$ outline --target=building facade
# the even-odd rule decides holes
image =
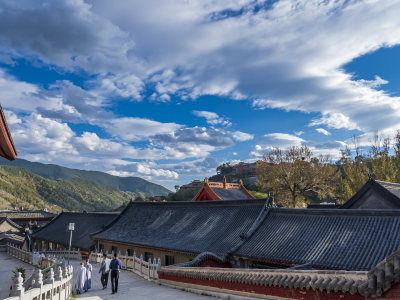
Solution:
[[[244,186],[242,181],[239,183],[226,183],[226,177],[224,177],[222,182],[209,182],[207,178],[204,180],[203,185],[199,192],[195,195],[192,201],[210,201],[219,200],[217,201],[224,200],[242,200],[255,199],[247,190]]]

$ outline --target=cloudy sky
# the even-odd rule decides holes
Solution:
[[[400,1],[307,1],[187,0],[153,1],[66,0],[62,1],[0,0],[0,97],[20,158],[76,168],[102,171],[121,176],[139,176],[170,188],[211,175],[219,164],[226,161],[255,161],[273,147],[287,147],[291,145],[308,145],[315,154],[328,153],[336,157],[352,136],[360,136],[361,143],[368,143],[370,134],[376,130],[391,136],[400,126]]]

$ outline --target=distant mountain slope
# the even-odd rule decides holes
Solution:
[[[80,211],[84,210],[91,211],[107,211],[115,209],[126,203],[135,195],[130,192],[122,192],[112,187],[102,185],[86,180],[79,178],[51,180],[32,173],[22,168],[7,166],[0,166],[0,209],[11,209],[21,207],[28,209],[42,209],[46,208],[50,211],[55,212],[60,212],[61,210],[74,211]]]
[[[137,193],[142,192],[149,196],[167,195],[171,192],[162,186],[148,181],[138,177],[120,177],[97,171],[90,171],[68,168],[52,164],[44,164],[35,162],[31,162],[23,159],[17,159],[12,162],[2,158],[0,160],[0,165],[6,165],[24,168],[25,169],[33,173],[52,180],[63,179],[74,179],[78,178],[92,181],[99,184],[113,187],[121,191],[127,191]]]

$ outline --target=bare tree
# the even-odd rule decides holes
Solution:
[[[316,192],[322,197],[333,194],[337,177],[336,167],[329,163],[329,157],[322,157],[317,158],[312,156],[312,153],[308,147],[303,146],[301,147],[292,147],[287,150],[277,148],[269,152],[262,161],[257,162],[257,170],[258,179],[257,184],[260,189],[265,192],[273,191],[286,206],[297,207],[304,203],[306,193],[312,191]]]

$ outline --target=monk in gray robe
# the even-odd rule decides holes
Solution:
[[[89,257],[84,265],[84,266],[86,269],[86,278],[85,283],[84,290],[87,291],[91,288],[91,283],[92,265],[90,263]]]
[[[82,294],[84,291],[86,279],[86,269],[83,264],[83,262],[81,262],[79,267],[77,269],[75,286],[75,290],[77,294]]]

